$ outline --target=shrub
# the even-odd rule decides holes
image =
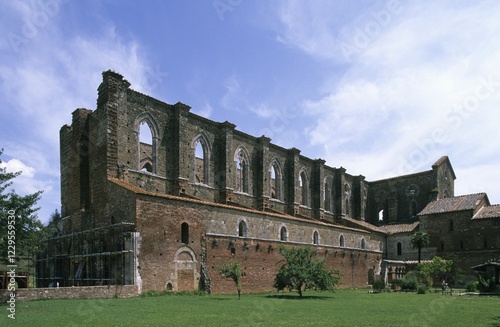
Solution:
[[[467,283],[465,287],[467,293],[468,292],[473,292],[477,291],[478,287],[478,282],[476,281],[472,281],[468,283]]]
[[[408,290],[413,291],[417,290],[417,289],[419,285],[418,278],[414,275],[416,274],[407,274],[402,280],[401,285],[401,289],[404,290]]]
[[[495,288],[495,279],[493,278],[484,277],[480,276],[479,278],[478,287],[479,291],[482,292],[490,292],[494,290]]]
[[[378,291],[380,291],[384,289],[386,284],[385,285],[385,281],[381,279],[377,279],[372,283],[373,290]]]
[[[419,285],[417,289],[417,294],[424,294],[426,293],[428,289],[427,287],[423,285]]]
[[[390,281],[391,287],[394,290],[401,286],[402,282],[400,279],[394,279]]]

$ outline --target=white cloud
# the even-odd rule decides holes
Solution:
[[[32,194],[41,190],[46,190],[50,192],[52,188],[46,181],[40,180],[36,178],[36,169],[27,165],[19,159],[14,158],[7,161],[0,163],[0,168],[5,168],[7,173],[14,173],[21,172],[21,174],[16,177],[12,180],[13,183],[10,189],[14,189],[18,193],[22,195]]]
[[[101,72],[110,69],[122,74],[128,79],[134,89],[154,96],[155,87],[167,76],[159,67],[148,62],[146,50],[133,38],[126,40],[119,36],[111,22],[103,26],[98,36],[88,36],[84,34],[73,36],[62,29],[66,27],[58,22],[63,17],[56,13],[48,16],[50,20],[38,27],[37,33],[29,37],[16,49],[7,42],[0,43],[0,47],[6,54],[0,65],[0,102],[2,114],[9,118],[9,129],[5,128],[0,133],[5,154],[14,158],[11,165],[17,164],[26,171],[15,180],[14,186],[17,192],[25,194],[43,190],[40,215],[42,220],[47,219],[60,202],[59,187],[59,130],[63,125],[71,122],[71,113],[77,108],[84,107],[95,110],[96,87],[102,81]],[[28,5],[8,5],[1,15],[7,18],[10,25],[6,31],[24,37],[23,31],[24,25],[34,14],[47,11],[39,6],[41,2],[33,2]],[[3,22],[0,26],[6,26]]]
[[[17,159],[14,158],[6,162],[1,162],[0,165],[1,168],[6,169],[7,174],[8,173],[12,173],[21,172],[24,176],[25,177],[30,178],[34,177],[35,173],[35,168],[27,166],[21,161]]]
[[[340,81],[324,81],[322,97],[304,101],[303,107],[316,121],[309,129],[311,144],[323,146],[328,164],[347,167],[350,173],[367,175],[370,180],[428,169],[441,155],[449,155],[455,166],[463,161],[479,167],[486,158],[499,165],[500,157],[495,150],[500,145],[497,124],[500,119],[500,111],[493,109],[500,105],[500,41],[497,36],[500,31],[500,3],[489,1],[477,3],[431,2],[425,4],[401,2],[399,10],[383,25],[369,36],[369,40],[352,55]],[[345,63],[338,46],[343,43],[354,44],[357,36],[375,21],[376,14],[388,9],[389,2],[379,2],[361,12],[352,21],[339,24],[335,17],[329,18],[326,3],[287,2],[282,7],[278,32],[288,45],[295,46],[316,58],[328,59],[332,65]],[[318,13],[318,19],[309,29],[305,23],[312,17],[312,13]],[[467,174],[480,171],[464,170]],[[337,24],[335,30],[326,28]]]

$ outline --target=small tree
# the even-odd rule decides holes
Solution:
[[[241,267],[239,263],[235,262],[228,262],[217,268],[217,269],[224,277],[233,279],[237,288],[238,296],[239,299],[241,299],[241,286],[240,281],[242,274]]]
[[[422,248],[428,246],[430,242],[430,239],[429,234],[423,231],[417,231],[412,237],[411,242],[413,246],[413,247],[418,249],[418,263],[422,262],[421,261],[421,252]]]
[[[448,282],[455,279],[454,273],[457,269],[454,269],[454,260],[445,260],[438,256],[435,256],[431,262],[420,263],[417,267],[421,274],[432,281],[432,285],[435,285],[444,280]]]
[[[274,287],[279,291],[286,288],[297,291],[302,298],[302,289],[311,288],[317,290],[328,290],[333,291],[340,282],[340,273],[336,270],[329,270],[324,265],[324,261],[320,260],[312,260],[317,251],[308,246],[288,248],[281,246],[279,251],[285,258],[281,267],[275,277]]]

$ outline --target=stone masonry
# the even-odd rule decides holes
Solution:
[[[386,277],[387,260],[415,260],[415,251],[409,245],[410,234],[422,227],[433,235],[434,217],[442,212],[425,213],[430,204],[454,198],[455,175],[448,157],[442,157],[428,171],[371,182],[360,176],[349,175],[344,167],[329,167],[324,160],[304,157],[297,148],[286,149],[274,144],[266,136],[254,137],[237,130],[231,122],[215,122],[191,113],[190,107],[180,102],[172,105],[132,90],[129,83],[118,73],[106,71],[99,89],[96,110],[78,109],[73,112],[72,124],[60,128],[61,164],[62,218],[58,233],[37,260],[38,287],[45,287],[58,281],[62,286],[111,285],[137,285],[139,290],[232,292],[232,282],[221,277],[215,268],[230,260],[240,261],[244,271],[243,290],[250,292],[270,291],[280,259],[279,247],[309,244],[318,250],[317,257],[325,260],[327,265],[342,272],[342,287],[365,287],[376,276]],[[497,233],[484,242],[482,260],[500,248]],[[423,252],[429,259],[439,251],[438,236],[432,236],[434,244]],[[488,214],[478,220],[485,224],[500,218],[500,214]],[[447,244],[452,240],[444,239],[446,249],[456,249]],[[461,219],[475,220],[476,216],[468,215]],[[475,260],[467,260],[467,264],[477,264]],[[448,212],[455,218],[454,210]]]

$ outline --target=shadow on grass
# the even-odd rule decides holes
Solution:
[[[491,327],[500,327],[500,316],[495,318],[494,319],[494,320],[492,324],[491,323]]]
[[[233,297],[235,298],[209,298],[212,300],[224,301],[231,300],[231,301],[234,300],[238,300],[238,297]]]
[[[267,298],[272,299],[280,299],[299,300],[314,299],[319,300],[334,299],[333,297],[329,296],[306,295],[303,295],[301,298],[299,295],[281,294],[283,295],[268,295]]]

